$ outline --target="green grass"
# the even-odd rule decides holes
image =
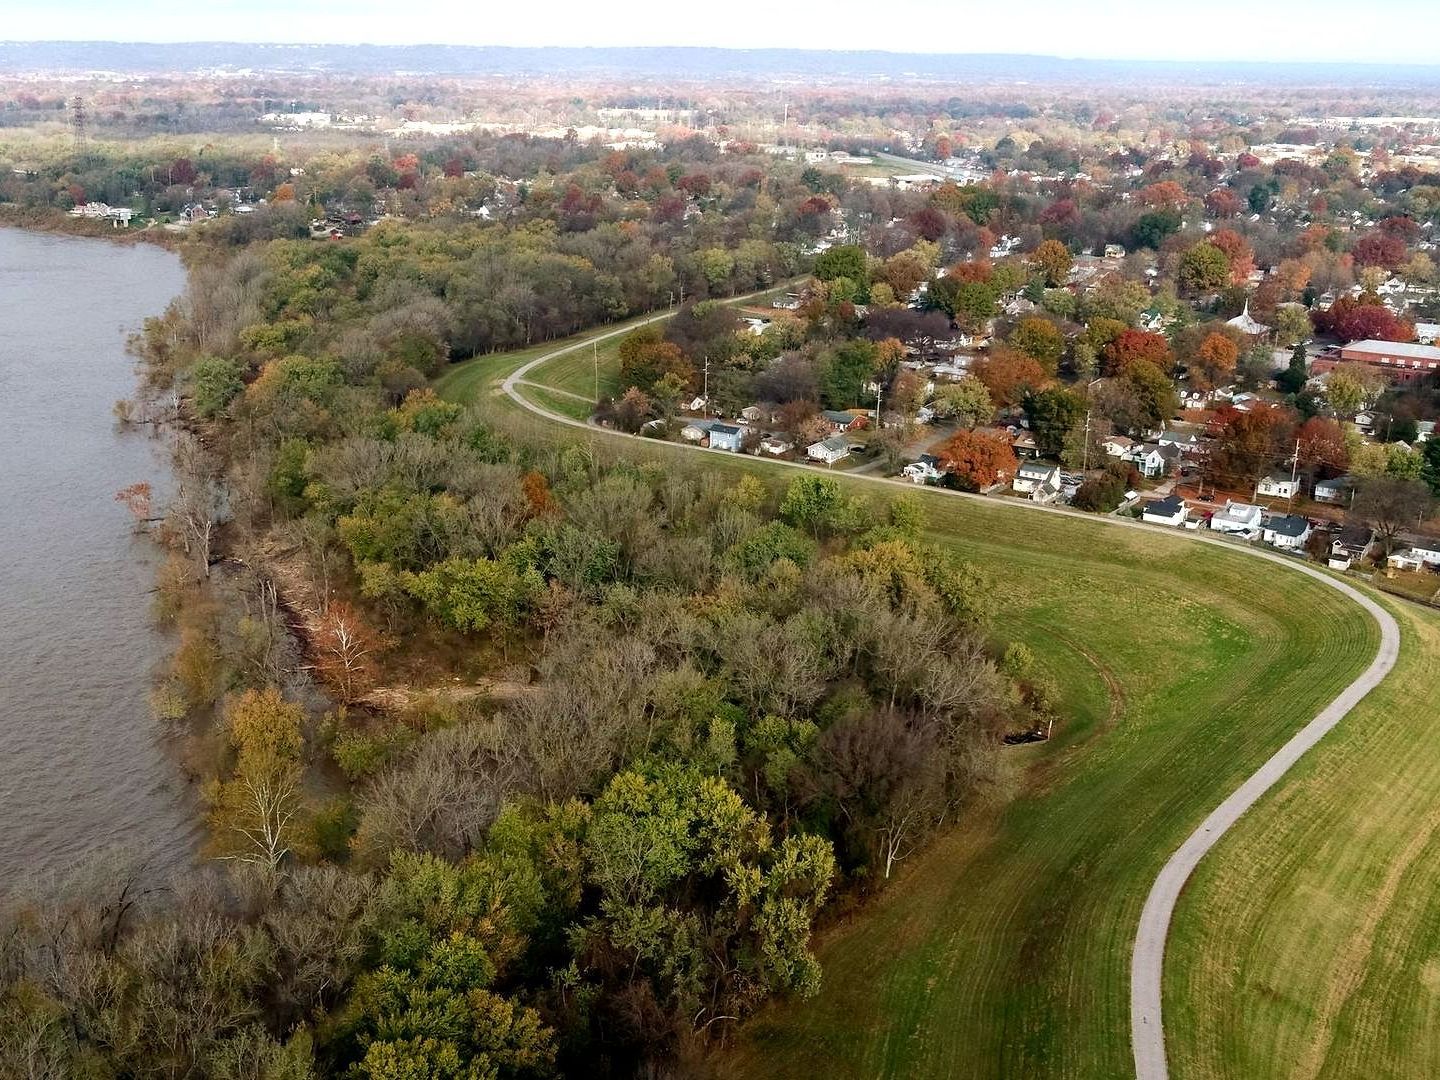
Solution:
[[[1129,951],[1143,898],[1164,860],[1212,807],[1358,673],[1374,654],[1379,634],[1364,612],[1318,582],[1177,537],[917,490],[928,512],[932,538],[994,574],[1006,598],[996,634],[1028,643],[1062,689],[1065,718],[1051,743],[1005,750],[1006,776],[990,799],[968,810],[932,847],[903,864],[898,880],[863,912],[826,931],[818,943],[826,984],[814,1001],[778,1003],[747,1023],[719,1064],[734,1077],[1123,1077],[1131,1071],[1128,1020]],[[1286,1056],[1274,1056],[1262,1030],[1256,1043],[1237,1026],[1266,1010],[1225,1000],[1256,949],[1238,912],[1266,922],[1270,894],[1252,895],[1218,885],[1230,907],[1183,904],[1166,978],[1176,1076],[1259,1077],[1286,1075],[1305,1032],[1285,1026],[1294,1006],[1270,1005]],[[489,357],[449,374],[440,386],[447,397],[474,403],[490,422],[522,439],[586,442],[602,457],[636,456],[722,476],[752,472],[779,488],[797,473],[755,458],[694,454],[664,444],[568,430],[526,412],[497,391],[504,374],[537,353]],[[1389,1038],[1376,1010],[1401,1007],[1367,991],[1356,999],[1368,1027],[1338,1011],[1336,1060],[1358,1061]],[[1440,894],[1426,878],[1409,922],[1440,926]],[[1420,695],[1393,681],[1384,688],[1416,734],[1428,709],[1404,705]],[[1422,638],[1410,629],[1406,664],[1435,664],[1440,631]],[[1430,997],[1405,1003],[1407,1035],[1417,1040],[1433,1016]],[[1440,988],[1440,962],[1419,951],[1407,960],[1413,978]],[[1197,895],[1236,857],[1224,846],[1203,865]],[[862,494],[887,499],[895,490],[836,476]],[[1374,745],[1373,783],[1384,777],[1385,747]],[[1405,805],[1412,822],[1425,789],[1418,783]],[[1401,849],[1414,834],[1388,814]],[[1313,950],[1316,970],[1344,943]],[[1286,956],[1268,955],[1265,968],[1277,980]],[[1340,882],[1347,903],[1368,877]],[[1334,929],[1311,910],[1311,935]],[[1383,716],[1387,699],[1378,695],[1366,707]],[[1256,983],[1252,997],[1265,998],[1271,984]]]
[[[1160,865],[1210,808],[1364,667],[1379,639],[1368,619],[1339,595],[1291,575],[1266,573],[1241,555],[1083,523],[963,504],[949,512],[931,509],[951,544],[1000,574],[1014,598],[999,629],[1025,640],[1062,680],[1070,720],[1045,747],[1034,748],[1012,800],[968,814],[863,915],[825,936],[820,949],[826,984],[815,1001],[778,1005],[750,1022],[725,1070],[735,1076],[1125,1077],[1130,1069],[1128,1026],[1129,949],[1142,902]]]
[[[615,337],[599,343],[595,350],[581,349],[564,354],[534,369],[528,376],[529,380],[596,401],[596,368],[598,359],[600,396],[614,396],[620,392],[620,371],[619,348],[622,337]]]
[[[527,362],[548,353],[603,337],[595,349],[577,348],[536,367],[527,376],[528,381],[592,401],[596,400],[596,362],[598,358],[600,396],[613,395],[619,392],[619,346],[624,336],[613,332],[635,326],[652,318],[656,312],[602,326],[565,338],[513,351],[482,356],[453,365],[434,382],[438,393],[449,399],[468,403],[477,397],[482,386],[493,381],[497,385],[500,378]],[[790,287],[794,282],[788,282],[743,300],[739,298],[725,302],[744,305],[758,304]],[[578,413],[576,403],[556,411],[583,419],[589,413]],[[549,395],[548,400],[556,401],[559,395]],[[540,400],[527,393],[531,400]]]
[[[594,412],[593,403],[576,398],[563,393],[557,393],[540,386],[523,383],[517,385],[517,391],[528,400],[555,413],[579,420],[585,420]]]
[[[1402,1080],[1440,1075],[1440,768],[1435,695],[1440,679],[1440,619],[1429,611],[1391,601],[1405,641],[1396,671],[1229,834],[1198,870],[1178,907],[1164,991],[1173,1069],[1176,1079],[1266,1077]]]

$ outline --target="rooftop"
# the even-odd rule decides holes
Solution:
[[[1369,353],[1381,356],[1434,360],[1440,360],[1440,348],[1414,343],[1393,342],[1371,339],[1367,339],[1342,346],[1342,353],[1349,352]]]
[[[1277,534],[1289,537],[1298,537],[1305,533],[1309,526],[1305,518],[1293,515],[1271,517],[1266,523],[1265,528]]]
[[[1144,507],[1144,512],[1166,516],[1172,516],[1186,507],[1185,501],[1177,495],[1172,494],[1161,499],[1150,500]]]

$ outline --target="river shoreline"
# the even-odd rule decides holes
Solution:
[[[6,619],[0,629],[0,765],[0,803],[10,827],[0,838],[0,868],[11,887],[30,878],[63,877],[87,863],[123,859],[146,864],[148,877],[159,879],[193,864],[200,840],[198,792],[177,759],[175,733],[151,715],[149,700],[153,672],[167,659],[172,646],[150,621],[151,596],[163,553],[150,537],[136,533],[113,498],[116,489],[138,482],[151,483],[160,494],[169,490],[170,449],[162,434],[119,430],[111,412],[115,399],[135,395],[139,380],[125,341],[146,316],[158,315],[185,284],[179,257],[133,241],[100,247],[65,230],[0,229],[0,308],[9,332],[0,347],[0,448],[8,467],[0,477],[0,504],[21,508],[0,527],[0,594],[6,597]]]
[[[12,229],[41,235],[60,235],[87,239],[104,240],[121,245],[149,244],[177,254],[186,239],[185,233],[177,233],[158,227],[149,228],[137,227],[118,228],[100,221],[72,216],[64,211],[48,207],[24,208],[13,206],[0,206],[0,228]]]

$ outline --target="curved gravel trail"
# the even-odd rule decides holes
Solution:
[[[1168,1080],[1162,1016],[1162,976],[1166,940],[1179,894],[1202,858],[1247,811],[1374,688],[1390,673],[1398,657],[1400,631],[1393,617],[1375,601],[1347,583],[1295,559],[1210,536],[1113,517],[1101,517],[1065,508],[1018,501],[1004,504],[1019,509],[1063,515],[1117,527],[1159,531],[1269,561],[1322,582],[1360,605],[1379,625],[1382,640],[1376,656],[1367,669],[1214,809],[1168,860],[1153,884],[1143,907],[1132,953],[1131,984],[1131,1031],[1137,1080]],[[501,389],[517,404],[542,418],[591,432],[626,438],[630,436],[555,413],[525,398],[517,390],[531,370],[562,355],[670,316],[668,311],[551,351],[521,366],[504,378]],[[846,474],[855,481],[901,486],[903,482],[867,474]],[[940,494],[995,503],[993,498],[980,494],[931,488]],[[775,460],[773,464],[809,471],[826,471],[806,463]],[[728,453],[686,444],[668,444],[701,453]]]

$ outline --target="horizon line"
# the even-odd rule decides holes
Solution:
[[[0,47],[29,46],[127,46],[173,48],[192,46],[227,46],[281,49],[356,49],[401,50],[424,49],[529,52],[559,51],[610,52],[653,52],[681,50],[744,55],[762,53],[796,53],[816,55],[858,55],[939,59],[967,59],[972,58],[1057,61],[1061,63],[1205,66],[1218,65],[1263,68],[1320,68],[1327,67],[1440,69],[1440,61],[1361,59],[1277,59],[1086,56],[1049,53],[968,51],[960,52],[866,48],[822,48],[803,46],[723,46],[684,44],[606,45],[572,44],[461,44],[438,42],[399,43],[323,41],[254,41],[227,39],[158,40],[82,38],[13,39],[0,37]]]

